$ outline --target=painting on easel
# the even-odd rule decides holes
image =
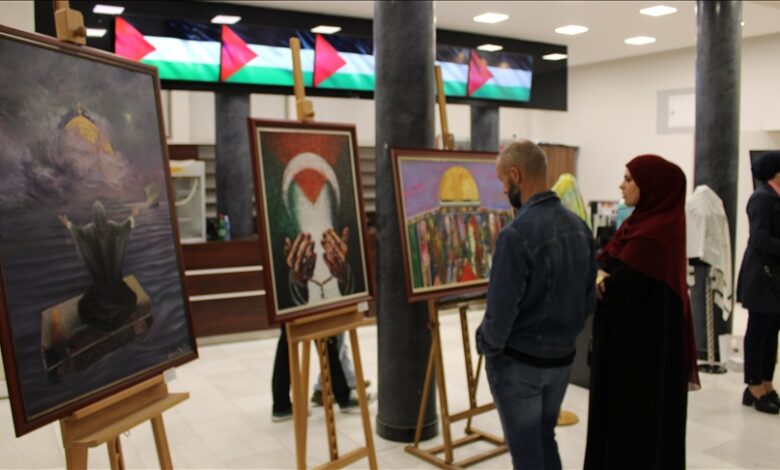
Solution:
[[[0,27],[0,212],[0,329],[7,379],[18,436],[197,356],[183,283],[180,252],[171,196],[156,69],[91,49],[63,44],[47,38]]]
[[[502,186],[496,175],[495,162],[496,154],[489,153],[403,149],[392,149],[395,186],[409,301],[417,301],[451,295],[485,291],[489,277],[492,257],[498,233],[513,217],[511,205],[502,192]]]
[[[266,254],[265,270],[266,290],[271,322],[279,322],[366,300],[370,297],[370,291],[365,244],[366,229],[361,192],[354,126],[331,124],[306,124],[294,122],[251,120],[250,125],[254,155],[253,161],[257,191],[256,198],[258,223]]]

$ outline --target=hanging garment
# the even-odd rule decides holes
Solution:
[[[552,188],[559,198],[564,206],[576,214],[588,224],[588,227],[592,229],[591,223],[589,219],[584,201],[581,194],[575,176],[569,173],[563,173],[558,179]]]
[[[721,198],[711,189],[704,184],[696,187],[693,193],[686,201],[687,235],[687,255],[688,259],[697,258],[711,266],[710,279],[713,291],[713,301],[722,311],[724,322],[729,318],[733,310],[733,288],[730,231],[724,207]],[[689,285],[693,285],[692,277],[689,275]]]

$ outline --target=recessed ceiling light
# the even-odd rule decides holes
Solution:
[[[587,27],[578,25],[569,25],[565,26],[559,27],[555,29],[555,33],[566,35],[576,35],[584,33],[590,30]]]
[[[640,11],[641,14],[655,17],[662,16],[670,14],[677,12],[676,8],[664,5],[659,5],[651,7],[642,9]]]
[[[740,24],[742,25],[740,26],[742,26],[746,25],[745,24],[744,20],[743,22],[742,20]]]
[[[473,17],[473,21],[477,22],[493,24],[501,22],[506,20],[510,17],[506,14],[489,12]]]
[[[343,28],[336,26],[320,25],[311,29],[311,32],[319,34],[334,34],[340,31]]]
[[[568,55],[566,54],[556,53],[552,53],[550,54],[546,54],[541,57],[545,60],[552,61],[556,61],[560,60],[567,59]]]
[[[241,20],[241,16],[229,15],[218,15],[211,19],[211,23],[220,24],[233,24],[237,23]]]
[[[107,29],[93,28],[86,28],[86,35],[89,37],[99,37],[97,38],[103,37],[107,33]]]
[[[652,37],[640,36],[629,38],[623,42],[630,45],[644,45],[654,43],[656,42],[656,38]]]
[[[499,51],[503,49],[503,46],[494,44],[486,43],[488,44],[483,44],[477,47],[478,50],[493,52]]]
[[[93,12],[97,14],[116,15],[121,15],[124,11],[126,7],[120,6],[110,5],[96,4],[93,8]]]

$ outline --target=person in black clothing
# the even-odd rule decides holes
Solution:
[[[599,258],[602,268],[597,279],[599,302],[594,320],[593,347],[585,470],[636,469],[672,470],[685,468],[687,392],[699,386],[686,280],[685,175],[678,166],[655,155],[643,155],[629,161],[621,188],[626,204],[636,208],[601,252]]]
[[[744,340],[744,380],[747,386],[743,394],[743,405],[753,406],[759,411],[772,414],[780,414],[780,399],[772,384],[775,366],[777,360],[778,334],[780,330],[780,284],[780,279],[773,279],[771,275],[780,276],[780,152],[767,152],[758,157],[751,166],[754,177],[763,182],[754,192],[748,201],[747,210],[750,228],[750,235],[739,274],[737,286],[737,298],[749,312],[747,331]]]

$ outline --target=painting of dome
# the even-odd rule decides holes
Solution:
[[[439,183],[439,200],[442,205],[480,205],[479,189],[475,180],[471,173],[464,166],[453,166],[446,171],[442,176]]]

